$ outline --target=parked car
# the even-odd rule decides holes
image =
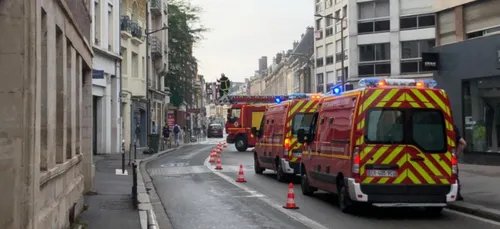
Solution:
[[[210,124],[207,131],[207,137],[210,138],[215,137],[219,138],[223,138],[223,126],[220,124]]]

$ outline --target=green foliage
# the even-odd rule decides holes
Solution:
[[[193,80],[197,73],[197,61],[193,54],[193,45],[202,38],[201,34],[207,30],[200,26],[196,26],[199,22],[198,12],[202,9],[191,5],[183,0],[170,0],[168,6],[168,29],[169,63],[169,70],[165,78],[165,85],[170,88],[171,96],[171,104],[178,106],[185,102],[189,104],[193,104],[192,97],[194,92],[193,87]]]

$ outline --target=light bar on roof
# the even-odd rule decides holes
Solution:
[[[304,99],[309,97],[304,93],[293,93],[289,95],[288,94],[288,99],[292,100],[293,99]]]
[[[386,86],[395,87],[420,87],[433,88],[437,86],[437,82],[435,80],[429,79],[421,80],[413,79],[409,79],[385,78],[387,79],[381,78],[366,78],[359,81],[359,86],[362,87],[382,87]]]

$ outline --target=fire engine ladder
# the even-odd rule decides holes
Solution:
[[[286,100],[288,96],[263,96],[265,95],[259,96],[238,95],[225,95],[223,96],[217,100],[217,104],[221,105],[225,104],[246,103],[273,103],[275,102],[277,97],[281,98],[282,101]]]

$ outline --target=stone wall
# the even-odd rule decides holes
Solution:
[[[73,15],[80,10],[80,14],[90,18],[87,8],[70,9],[65,0],[1,0],[0,5],[0,69],[3,81],[0,86],[0,188],[2,208],[0,210],[0,229],[57,229],[69,227],[71,216],[77,216],[82,207],[84,190],[91,190],[93,175],[92,155],[90,147],[92,136],[92,95],[91,91],[92,83],[90,70],[92,54],[86,37],[80,28],[90,28],[90,20],[75,22]]]

